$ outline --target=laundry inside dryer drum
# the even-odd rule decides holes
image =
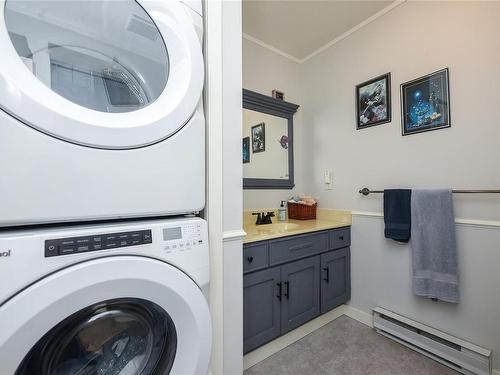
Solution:
[[[15,375],[159,375],[168,374],[174,361],[177,344],[176,329],[168,313],[154,303],[139,299],[116,299],[90,306],[70,316],[51,330],[36,343],[21,364]]]

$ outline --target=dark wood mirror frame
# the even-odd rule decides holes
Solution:
[[[255,92],[243,88],[243,108],[283,118],[287,119],[288,123],[288,149],[289,179],[283,179],[248,178],[243,178],[243,189],[292,189],[294,185],[293,128],[293,117],[299,106],[298,105],[274,98]]]

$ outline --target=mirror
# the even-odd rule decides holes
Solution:
[[[243,189],[292,189],[294,185],[293,172],[293,115],[300,106],[244,89],[243,94],[243,126],[242,133],[243,185]]]

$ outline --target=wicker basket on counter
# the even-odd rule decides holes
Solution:
[[[311,206],[303,204],[288,202],[287,209],[288,207],[288,218],[291,219],[305,220],[316,219],[317,204],[311,205]]]

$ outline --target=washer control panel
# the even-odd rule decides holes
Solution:
[[[45,257],[51,257],[79,253],[83,252],[94,251],[118,248],[148,244],[152,243],[152,230],[141,230],[137,231],[100,234],[75,237],[51,239],[45,240]]]
[[[189,249],[199,245],[203,245],[204,243],[203,229],[200,223],[196,223],[192,224],[184,224],[180,226],[171,226],[163,228],[164,248],[168,254],[173,251]]]

